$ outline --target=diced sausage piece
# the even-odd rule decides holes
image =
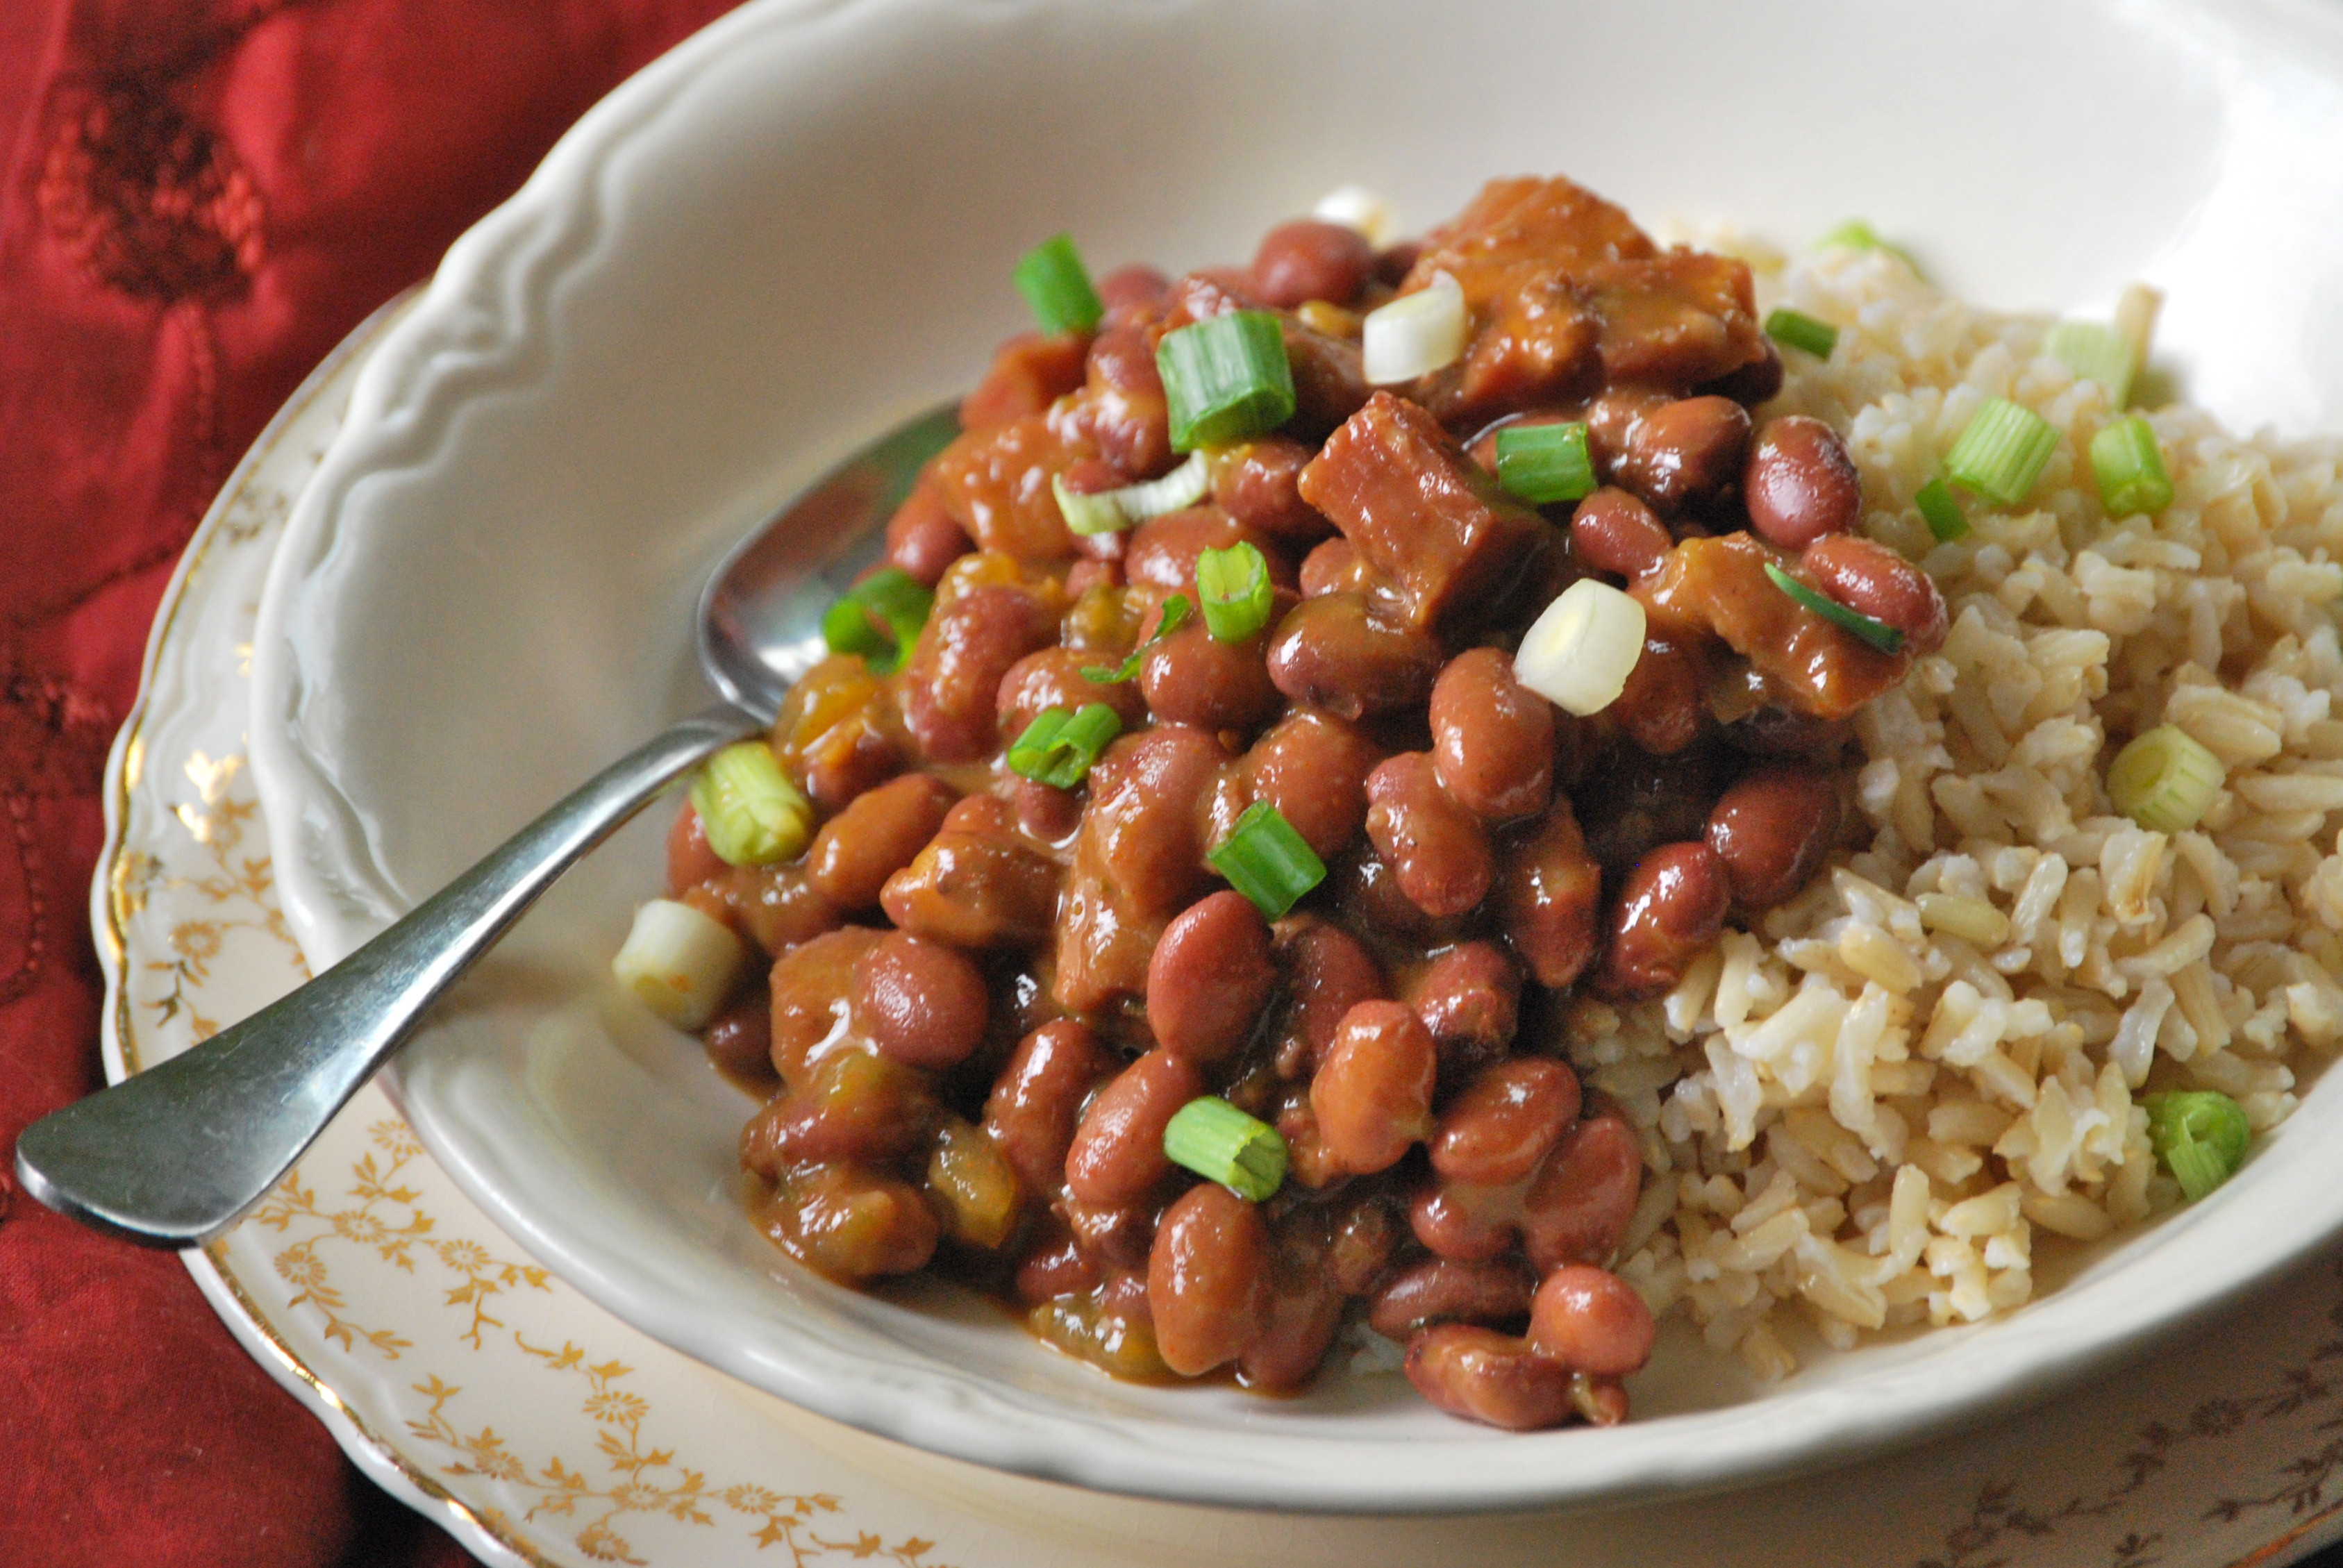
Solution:
[[[1408,1344],[1404,1367],[1408,1379],[1430,1402],[1452,1414],[1513,1431],[1542,1430],[1564,1424],[1574,1412],[1572,1370],[1532,1351],[1524,1340],[1475,1325],[1447,1322],[1420,1332]]]
[[[1443,1060],[1472,1060],[1500,1053],[1513,1038],[1518,1020],[1522,972],[1513,959],[1490,941],[1468,941],[1453,946],[1431,958],[1404,982],[1402,999],[1417,1013],[1442,1049]]]
[[[1051,487],[1051,478],[1095,451],[1058,433],[1047,414],[1026,417],[993,429],[964,433],[933,460],[929,473],[948,512],[980,547],[1033,563],[1054,562],[1074,553],[1074,537],[1066,527]]]
[[[1017,587],[983,587],[963,593],[933,612],[901,678],[905,722],[929,759],[939,762],[963,762],[982,759],[996,749],[1000,737],[998,695],[1004,677],[1020,659],[1056,640],[1056,618],[1038,598]]]
[[[1645,856],[1629,875],[1614,907],[1608,944],[1591,984],[1598,994],[1614,1000],[1643,1000],[1666,993],[1681,980],[1694,960],[1716,940],[1732,900],[1730,878],[1717,853],[1705,841],[1665,845]]]
[[[1428,628],[1493,597],[1549,532],[1540,517],[1506,495],[1491,477],[1474,466],[1427,410],[1386,392],[1379,392],[1337,431],[1300,477],[1302,498],[1332,520],[1374,570],[1395,587],[1413,624]]]
[[[1765,357],[1768,349],[1755,308],[1753,279],[1747,265],[1737,258],[1690,249],[1672,249],[1657,255],[1596,265],[1581,274],[1586,305],[1597,323],[1598,349],[1604,378],[1611,383],[1643,383],[1682,392],[1726,377]]]
[[[1228,1057],[1249,1039],[1276,984],[1270,930],[1256,908],[1242,894],[1226,890],[1197,901],[1170,923],[1150,965],[1146,996],[1150,1028],[1162,1049],[1205,1065]]]
[[[964,431],[990,429],[1045,412],[1055,399],[1081,387],[1091,342],[1088,333],[1070,332],[1046,336],[1027,330],[1003,343],[987,372],[960,405],[959,418]]]
[[[1500,649],[1474,648],[1457,657],[1443,668],[1431,693],[1429,720],[1435,739],[1434,759],[1440,782],[1453,799],[1484,820],[1493,822],[1543,812],[1551,792],[1554,729],[1554,709],[1546,699],[1521,684],[1514,676],[1512,659]]]
[[[1901,679],[1919,648],[1910,643],[1899,654],[1886,654],[1791,598],[1765,572],[1767,563],[1785,564],[1778,553],[1747,533],[1681,539],[1660,567],[1636,580],[1628,590],[1646,608],[1650,635],[1664,641],[1714,635],[1748,660],[1797,710],[1826,719],[1846,718]],[[1808,550],[1860,542],[1852,536],[1829,536]]]
[[[1500,858],[1501,871],[1493,894],[1498,925],[1534,980],[1551,990],[1573,984],[1594,955],[1602,884],[1602,869],[1589,854],[1567,795],[1556,790],[1544,817],[1509,842]]]
[[[1274,685],[1292,701],[1351,719],[1408,707],[1423,700],[1437,678],[1442,655],[1438,643],[1422,627],[1379,614],[1362,593],[1334,592],[1303,600],[1279,623],[1269,645],[1268,668]]]
[[[1411,752],[1386,760],[1368,778],[1367,834],[1384,861],[1392,867],[1401,890],[1423,912],[1436,919],[1463,915],[1480,904],[1496,875],[1493,848],[1479,820],[1442,789],[1433,760],[1428,753]]]

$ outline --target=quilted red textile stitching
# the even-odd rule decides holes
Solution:
[[[146,628],[168,570],[233,460],[316,361],[371,308],[421,276],[461,229],[518,185],[564,126],[624,75],[730,5],[728,0],[11,0],[0,14],[0,1151],[33,1119],[96,1087],[98,974],[82,914],[102,829],[97,787],[106,745],[132,699]],[[17,1568],[167,1563],[182,1568],[452,1568],[465,1554],[366,1486],[314,1420],[233,1343],[176,1260],[96,1238],[18,1197],[0,1177],[0,1561]]]

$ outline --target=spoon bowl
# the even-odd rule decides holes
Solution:
[[[17,1177],[38,1201],[85,1224],[145,1245],[184,1249],[211,1240],[262,1200],[348,1100],[421,1024],[432,1005],[563,874],[678,778],[719,749],[769,726],[789,685],[824,652],[820,620],[840,585],[871,556],[874,536],[926,463],[960,428],[950,405],[927,410],[860,449],[744,539],[714,569],[700,597],[697,640],[702,674],[724,699],[677,723],[588,780],[463,874],[325,973],[182,1055],[41,1119],[17,1140]]]

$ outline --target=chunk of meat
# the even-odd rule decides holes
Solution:
[[[1491,476],[1477,467],[1423,407],[1380,391],[1333,436],[1299,480],[1302,498],[1332,520],[1373,569],[1394,587],[1413,624],[1429,628],[1460,609],[1491,598],[1553,531],[1536,514],[1508,497]]]
[[[1680,247],[1657,256],[1602,264],[1584,274],[1587,307],[1597,323],[1598,351],[1605,378],[1615,383],[1637,382],[1684,391],[1724,377],[1766,357],[1765,342],[1755,309],[1753,281],[1747,266],[1736,258]]]
[[[1051,487],[1052,478],[1098,453],[1087,441],[1044,413],[1027,416],[996,427],[964,433],[934,459],[929,474],[947,511],[983,549],[999,551],[1026,562],[1053,562],[1074,554],[1074,537],[1066,527]]]
[[[1047,410],[1054,400],[1082,387],[1091,338],[1087,333],[1069,332],[1046,336],[1027,330],[1002,343],[987,372],[959,406],[959,418],[964,431],[990,429]]]

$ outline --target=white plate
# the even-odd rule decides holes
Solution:
[[[2273,1568],[2343,1533],[2331,1424],[2343,1386],[2343,1282],[2330,1262],[2257,1295],[2149,1364],[2080,1390],[2056,1409],[1817,1478],[1685,1503],[1554,1519],[1270,1520],[1107,1497],[975,1470],[860,1436],[720,1376],[621,1323],[528,1261],[417,1147],[377,1087],[349,1105],[261,1212],[186,1261],[222,1317],[266,1368],[314,1411],[366,1471],[497,1565],[636,1562],[665,1568],[771,1568],[778,1546],[797,1568],[875,1561],[900,1568],[1185,1568],[1204,1557],[1239,1568],[1512,1568],[1542,1561],[1596,1568],[1731,1563],[1737,1568],[1979,1567]],[[278,913],[242,745],[255,598],[285,517],[340,415],[356,363],[347,353],[319,369],[233,477],[166,595],[147,655],[144,698],[117,740],[106,781],[108,836],[93,891],[93,920],[108,988],[104,1036],[109,1079],[167,1058],[297,984],[304,970]]]
[[[1912,242],[1944,279],[1990,302],[2085,307],[2140,275],[2172,289],[2166,341],[2194,392],[2236,423],[2343,424],[2343,16],[2330,7],[2099,0],[1916,8],[1819,3],[1509,5],[900,3],[750,5],[616,92],[562,142],[523,193],[464,239],[358,383],[349,420],[292,521],[256,634],[253,751],[291,926],[313,960],[330,961],[690,699],[687,606],[709,559],[829,456],[969,378],[1017,314],[1008,266],[1033,236],[1071,226],[1097,261],[1221,259],[1340,179],[1379,186],[1418,220],[1452,211],[1487,172],[1563,167],[1648,214],[1725,214],[1793,238],[1857,209]],[[397,1070],[417,1130],[460,1185],[533,1255],[630,1323],[736,1376],[837,1419],[980,1462],[1159,1496],[1303,1508],[1436,1509],[1624,1500],[1717,1486],[1862,1452],[2047,1390],[2282,1264],[2343,1220],[2343,1146],[2320,1135],[2343,1091],[2328,1081],[2222,1197],[2100,1256],[2077,1280],[2006,1322],[1822,1360],[1755,1399],[1715,1362],[1665,1354],[1635,1390],[1647,1420],[1619,1430],[1503,1437],[1439,1418],[1402,1388],[1332,1382],[1299,1402],[1110,1384],[980,1307],[927,1312],[812,1281],[756,1235],[734,1197],[734,1137],[746,1108],[685,1042],[612,1001],[601,974],[634,899],[656,879],[658,824],[644,822],[558,889]]]

